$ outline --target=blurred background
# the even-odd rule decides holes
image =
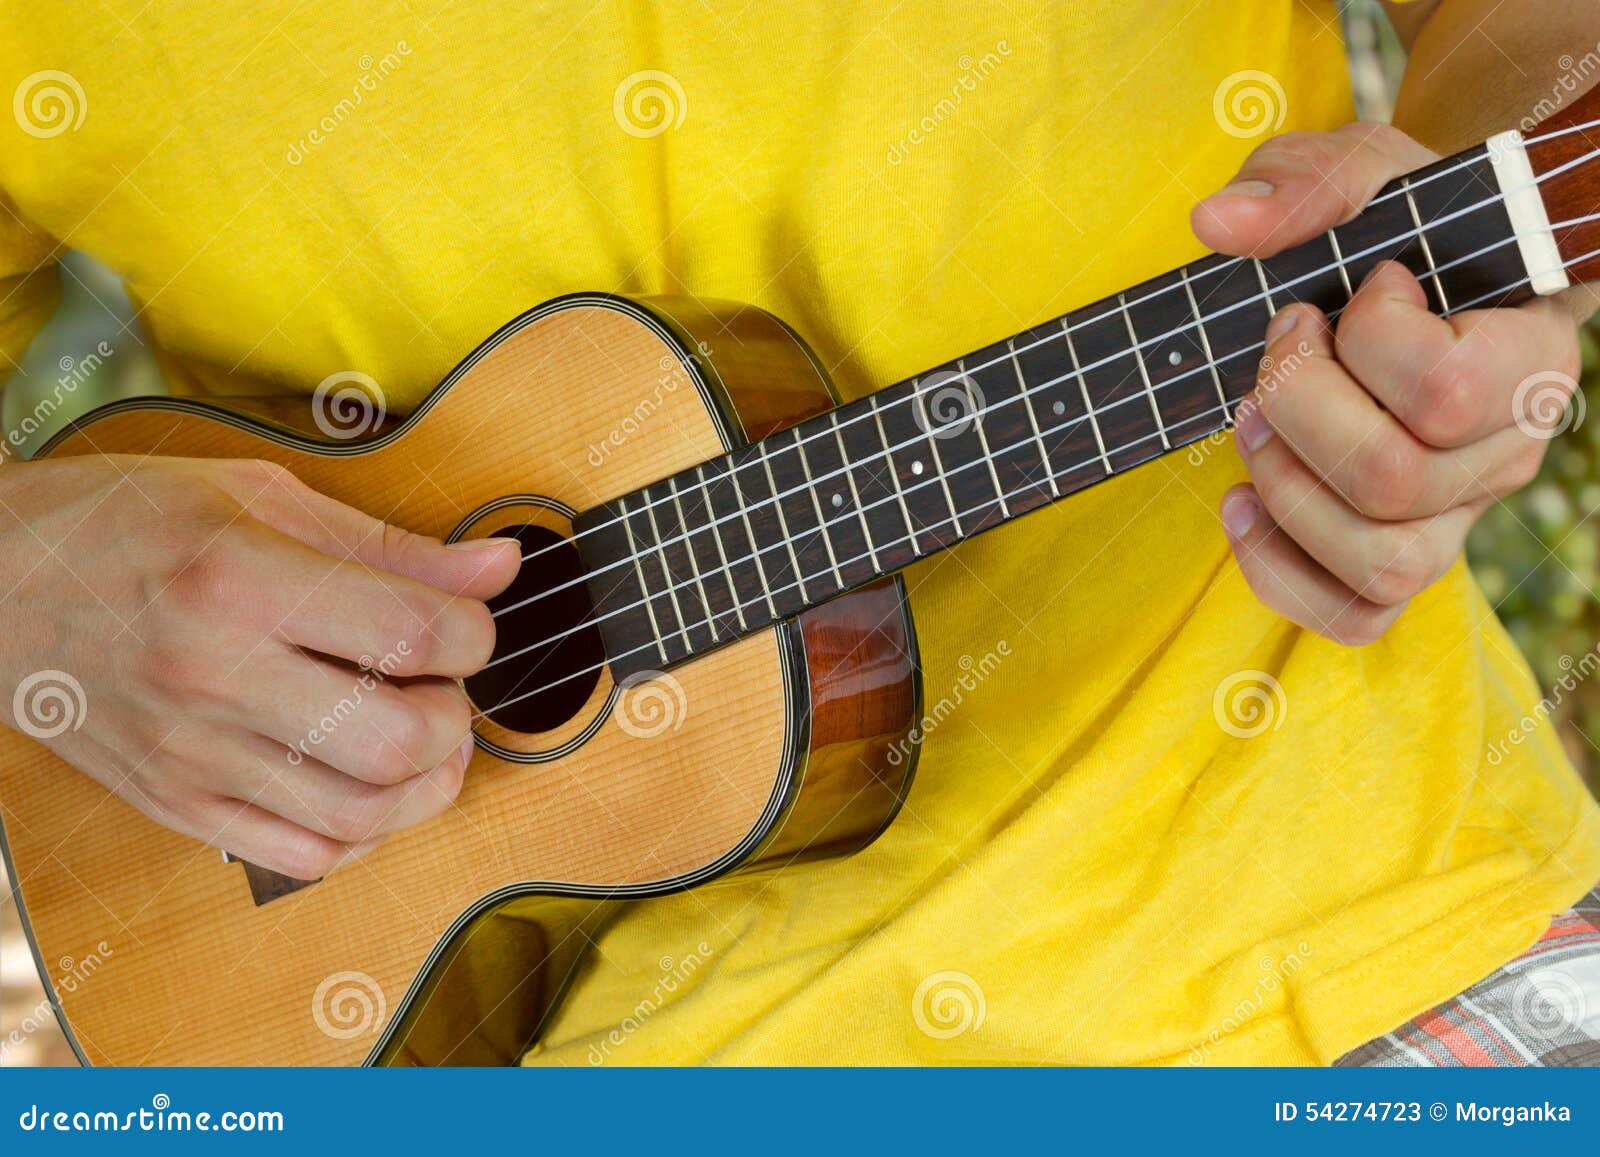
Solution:
[[[1600,507],[1600,421],[1579,423],[1554,442],[1538,481],[1484,516],[1468,543],[1469,559],[1492,603],[1527,655],[1543,687],[1550,688],[1600,639],[1600,607],[1592,596],[1600,563],[1595,524],[1586,516]],[[113,398],[164,393],[165,388],[115,276],[79,254],[64,262],[62,307],[5,386],[0,412],[6,430],[29,429],[28,417],[66,381],[75,382],[62,404],[32,429],[29,443],[37,445],[77,414]],[[0,1066],[76,1063],[50,1012],[0,866]],[[1375,0],[1348,0],[1343,13],[1358,106],[1364,119],[1387,119],[1404,56]],[[1564,694],[1552,717],[1574,762],[1600,795],[1600,679]],[[1600,347],[1590,332],[1585,335],[1584,395],[1594,400],[1600,388]]]

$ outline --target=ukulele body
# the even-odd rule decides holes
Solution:
[[[532,1041],[581,965],[588,939],[621,905],[742,872],[857,851],[888,825],[911,783],[921,696],[914,635],[899,578],[888,578],[683,664],[658,679],[619,689],[603,671],[576,713],[527,733],[481,718],[477,749],[455,806],[436,819],[388,838],[373,854],[312,884],[275,877],[160,827],[21,733],[0,731],[0,810],[12,883],[63,1026],[84,1061],[99,1064],[491,1064],[512,1062]],[[308,421],[269,420],[259,403],[140,399],[97,409],[51,442],[49,456],[96,452],[271,459],[324,493],[412,531],[449,538],[527,531],[565,535],[576,513],[832,407],[831,385],[797,336],[766,313],[732,305],[580,295],[554,301],[514,320],[467,358],[409,418],[352,441]],[[663,968],[654,956],[636,964],[645,990]]]

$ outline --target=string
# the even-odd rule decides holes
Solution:
[[[653,640],[600,663],[577,671],[530,691],[522,693],[474,714],[468,722],[474,722],[493,712],[535,695],[540,694],[573,679],[602,670],[611,663],[658,645],[658,640]],[[1531,282],[1533,278],[1528,276],[1473,300],[1459,307],[1446,311],[1444,317],[1469,310],[1484,302],[1498,298]],[[1229,408],[1225,405],[1218,405],[1174,425],[1180,426],[1209,417],[1220,412],[1226,417]],[[1600,256],[1600,248],[1558,266],[1563,271]],[[1143,436],[1106,451],[1118,453],[1158,436],[1160,432]],[[894,540],[878,549],[886,549],[909,541],[915,546],[915,533]],[[1102,455],[1096,454],[1060,473],[1069,473],[1099,459]],[[987,500],[981,505],[967,509],[954,517],[970,515],[984,509],[995,500]],[[1003,496],[1007,498],[1019,496],[1033,487],[1032,483]],[[683,627],[711,628],[711,618]],[[1264,342],[1229,356],[1239,356],[1265,346]],[[869,555],[860,555],[841,564],[848,565],[867,559]],[[779,593],[799,584],[798,575],[796,580],[771,593]],[[1568,227],[1566,223],[1552,228]]]
[[[1072,328],[1064,325],[1046,337],[1037,340],[1029,345],[1017,347],[1007,358],[999,358],[964,371],[965,374],[972,374],[1001,363],[1015,354],[1020,354],[1041,346],[1063,340],[1066,335],[1077,331]],[[1408,188],[1413,191],[1439,179],[1484,161],[1489,155],[1485,152],[1477,152],[1442,170],[1430,174],[1411,183]],[[1191,283],[1197,283],[1198,279],[1231,269],[1251,259],[1246,257],[1234,257],[1209,268],[1198,271],[1191,276]],[[1129,308],[1144,304],[1177,292],[1180,287],[1171,286],[1152,292],[1126,303]],[[1407,188],[1400,188],[1377,197],[1368,204],[1364,212],[1394,198],[1402,196],[1407,192]],[[615,520],[585,529],[570,537],[565,541],[574,542],[588,534],[593,533],[614,524]],[[1079,322],[1077,328],[1082,329],[1095,322],[1102,321],[1112,316],[1117,310],[1108,309],[1105,313],[1095,317],[1085,318]],[[564,544],[556,543],[539,549],[523,556],[524,561],[530,560],[540,555],[557,549]],[[1468,212],[1486,207],[1504,199],[1503,195],[1483,202],[1470,208]],[[641,512],[670,500],[663,498],[655,500],[640,508]],[[1232,309],[1259,302],[1264,299],[1257,297],[1246,300]],[[1173,334],[1183,332],[1182,328],[1153,340],[1158,342],[1170,338]],[[1307,276],[1317,276],[1337,267],[1330,265]],[[913,398],[895,400],[891,405],[904,401],[915,400]],[[1363,255],[1359,254],[1345,260],[1353,260]],[[1120,352],[1117,356],[1123,356],[1132,350]],[[861,415],[849,421],[859,420],[867,415]],[[1287,283],[1282,288],[1295,284],[1302,278],[1295,282]],[[1394,239],[1403,241],[1408,234]],[[1086,308],[1093,308],[1097,303],[1092,303]],[[1213,318],[1204,318],[1197,321],[1213,320]],[[1184,328],[1198,323],[1190,322]],[[1431,224],[1443,224],[1443,220]],[[803,442],[797,442],[796,446],[803,445]],[[822,437],[826,435],[819,434],[815,437]],[[1537,140],[1525,143],[1537,143]]]
[[[1267,290],[1211,314],[1198,317],[1175,328],[1139,342],[1088,365],[1076,368],[1073,372],[1036,384],[1000,401],[983,406],[960,418],[961,424],[980,418],[984,415],[1074,377],[1081,376],[1132,354],[1141,355],[1145,347],[1158,345],[1192,328],[1197,328],[1237,310],[1265,302],[1270,303],[1272,292]],[[816,478],[807,477],[807,482],[721,516],[716,516],[705,526],[697,529],[712,529],[734,519],[743,517],[792,495],[814,490],[818,484],[843,475],[861,465],[892,454],[922,440],[920,436],[875,452]],[[631,564],[646,554],[686,540],[694,532],[686,529],[684,533],[662,540],[649,550],[625,555],[585,575],[493,612],[494,617],[519,609],[531,603],[551,596],[614,568]],[[1391,238],[1289,281],[1279,283],[1276,290],[1283,292],[1399,243],[1422,235],[1425,228],[1419,227]],[[827,430],[810,437],[798,436],[793,443],[780,446],[763,456],[770,462],[776,453],[802,448],[807,442],[824,437],[835,430],[842,430],[855,422],[889,411],[893,406],[922,399],[924,394],[915,391],[907,397],[893,400],[883,407],[869,406],[862,413],[840,422],[836,418]],[[1063,323],[1057,332],[1028,346],[1017,348],[1004,357],[964,370],[954,377],[964,378],[1014,357],[1018,354],[1049,342],[1066,339],[1075,330]],[[1512,193],[1520,190],[1514,189],[1509,192],[1494,195],[1483,201],[1428,223],[1427,228],[1435,228],[1504,201]],[[578,540],[590,533],[613,526],[622,519],[614,518],[523,556],[525,561]],[[1574,167],[1600,156],[1600,148],[1537,178],[1528,187],[1533,187]],[[673,500],[674,494],[648,501],[632,513],[642,513]],[[1081,330],[1092,323],[1106,320],[1123,307],[1080,321],[1077,328]],[[1194,370],[1170,380],[1168,384],[1205,371],[1213,362],[1206,362]],[[703,479],[696,486],[703,492],[706,508],[710,510],[709,483]],[[1170,291],[1163,290],[1126,304],[1126,309]],[[1457,265],[1459,261],[1437,268],[1434,272],[1443,272]],[[1579,222],[1567,222],[1550,229],[1566,227]],[[937,431],[926,431],[930,436]],[[1410,187],[1417,188],[1422,182]]]

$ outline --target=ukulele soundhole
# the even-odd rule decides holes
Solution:
[[[495,536],[519,539],[526,562],[510,587],[487,604],[496,617],[497,639],[489,665],[463,682],[475,708],[497,725],[514,732],[537,733],[552,731],[574,717],[587,702],[601,678],[605,657],[598,628],[585,624],[592,610],[579,552],[569,539],[547,528],[530,524],[495,529]]]

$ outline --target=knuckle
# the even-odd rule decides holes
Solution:
[[[383,662],[392,672],[403,676],[424,673],[437,656],[438,638],[431,626],[433,609],[422,605],[423,600],[414,595],[395,593],[386,601],[386,608],[378,617],[378,631],[388,650]]]
[[[357,741],[351,769],[359,778],[369,783],[384,786],[401,783],[415,774],[415,769],[408,760],[403,749],[392,738],[392,728],[373,724],[365,728]]]
[[[344,850],[342,845],[306,831],[303,835],[284,841],[275,854],[280,866],[275,869],[294,879],[315,880],[326,876],[338,865]]]
[[[1371,572],[1359,593],[1371,602],[1387,607],[1404,603],[1428,587],[1434,580],[1434,565],[1418,544],[1407,544],[1389,553],[1387,557],[1373,565]]]
[[[1400,518],[1413,509],[1422,492],[1423,472],[1421,459],[1415,447],[1404,437],[1376,435],[1365,440],[1354,457],[1354,473],[1350,489],[1352,499],[1358,510],[1371,517],[1381,519]]]
[[[1426,442],[1436,446],[1457,446],[1470,439],[1477,422],[1477,400],[1481,395],[1475,374],[1455,356],[1447,356],[1428,369],[1421,378],[1406,421],[1409,428]]]
[[[360,782],[351,782],[329,814],[323,818],[328,834],[334,839],[349,843],[358,842],[372,836],[394,805],[391,793],[393,789]]]
[[[1387,630],[1390,623],[1389,617],[1381,608],[1366,606],[1353,606],[1341,612],[1329,626],[1326,636],[1343,647],[1362,647],[1377,641]]]

